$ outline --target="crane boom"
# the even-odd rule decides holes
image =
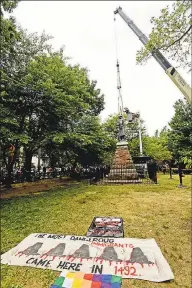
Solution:
[[[164,70],[174,83],[180,90],[183,94],[189,103],[192,104],[192,92],[191,88],[187,83],[176,70],[168,61],[158,49],[155,49],[152,53],[152,55]],[[123,12],[121,6],[114,11],[114,14],[119,14],[122,18],[136,35],[137,35],[140,41],[145,45],[146,45],[149,40],[127,15]]]

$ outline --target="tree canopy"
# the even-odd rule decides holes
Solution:
[[[173,153],[173,157],[179,162],[180,161],[185,161],[186,164],[190,162],[191,161],[192,149],[192,106],[189,104],[184,100],[179,100],[174,104],[175,113],[169,124],[171,129],[170,130],[168,134],[168,140],[169,148],[172,152]]]
[[[1,10],[1,14],[5,13],[4,12],[4,11],[9,13],[13,11],[17,6],[20,0],[1,0],[0,6]]]
[[[137,52],[137,63],[141,64],[146,62],[152,55],[153,49],[158,49],[167,54],[169,58],[177,62],[178,66],[189,68],[191,69],[191,42],[192,20],[191,16],[192,2],[189,0],[182,1],[174,1],[172,6],[169,5],[162,9],[159,17],[152,17],[151,22],[153,25],[152,31],[149,36],[149,42]]]
[[[3,19],[3,23],[1,37],[2,42],[1,51],[1,56],[2,60],[1,71],[2,79],[1,83],[0,106],[0,133],[1,137],[0,146],[4,161],[10,174],[19,152],[20,148],[23,147],[25,156],[25,168],[30,172],[32,156],[37,154],[39,148],[41,148],[42,152],[50,157],[50,161],[53,162],[64,155],[64,151],[68,150],[68,154],[73,157],[75,162],[79,161],[83,164],[88,163],[101,163],[104,159],[104,154],[108,152],[113,144],[103,129],[98,116],[104,108],[104,96],[97,87],[97,82],[89,78],[87,69],[78,65],[70,65],[62,47],[59,51],[55,51],[48,42],[52,37],[43,33],[39,35],[35,33],[30,33],[18,27],[14,19]],[[14,157],[10,160],[8,148],[11,144],[15,146]],[[5,3],[5,11],[10,11],[16,6],[16,1],[9,6]]]

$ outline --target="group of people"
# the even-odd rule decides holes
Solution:
[[[49,167],[41,166],[40,169],[33,167],[31,171],[27,171],[24,167],[19,167],[15,168],[12,174],[13,183],[19,183],[27,181],[31,182],[36,181],[41,179],[63,177],[70,177],[75,180],[80,181],[84,179],[89,179],[90,184],[94,184],[108,175],[110,171],[110,166],[105,165],[87,166],[82,167],[77,165],[75,166],[62,166],[53,168]],[[148,177],[155,183],[157,183],[157,173],[158,169],[157,165],[155,161],[150,161],[147,163]],[[6,177],[6,171],[1,171],[1,183]]]
[[[88,166],[84,167],[78,166],[73,167],[71,166],[67,166],[53,167],[55,168],[42,166],[41,165],[40,169],[33,167],[32,166],[31,171],[27,171],[23,166],[21,167],[14,168],[12,174],[12,182],[15,183],[21,183],[27,181],[32,182],[37,180],[49,178],[65,177],[70,177],[75,180],[79,181],[83,179],[90,179],[91,184],[98,181],[104,177],[109,173],[110,167],[105,165],[101,166]],[[7,172],[5,168],[1,169],[0,182],[2,183],[6,180],[7,174]]]
[[[90,179],[90,184],[93,184],[97,182],[108,174],[109,174],[110,168],[110,166],[104,165],[99,165],[97,166],[92,166],[80,167],[76,166],[76,167],[67,168],[67,172],[66,170],[67,175],[74,179],[78,180],[85,179]]]

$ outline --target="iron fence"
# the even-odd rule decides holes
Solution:
[[[14,184],[28,182],[35,182],[41,180],[50,179],[61,178],[64,176],[68,176],[64,173],[56,171],[48,172],[30,172],[26,171],[23,173],[12,173],[11,176],[11,184]],[[0,178],[0,184],[2,185],[6,185],[6,182],[8,178],[8,175],[6,171],[5,171],[1,173]]]
[[[146,165],[142,164],[136,164],[128,165],[130,164],[126,165],[112,165],[109,174],[102,178],[100,182],[100,184],[107,184],[105,185],[113,184],[111,185],[118,184],[157,184],[157,178],[156,171],[148,171]]]
[[[111,165],[110,170],[108,169],[97,168],[85,170],[79,170],[78,172],[74,171],[59,171],[55,170],[50,172],[37,172],[39,171],[28,172],[28,171],[12,173],[11,178],[11,182],[12,184],[28,182],[33,182],[41,180],[49,179],[53,179],[65,177],[69,177],[74,180],[81,181],[87,179],[90,184],[99,184],[103,185],[108,184],[153,184],[157,183],[156,171],[148,171],[146,164],[135,164],[131,163],[126,165]],[[0,185],[6,185],[6,181],[8,177],[7,173],[5,170],[0,176]]]

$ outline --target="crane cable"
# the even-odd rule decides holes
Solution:
[[[118,99],[118,112],[122,117],[123,113],[123,100],[121,92],[121,84],[120,71],[119,67],[118,52],[118,45],[117,32],[116,23],[116,19],[114,16],[114,27],[115,41],[116,53],[117,65],[116,63],[117,71],[117,88],[119,92]]]

